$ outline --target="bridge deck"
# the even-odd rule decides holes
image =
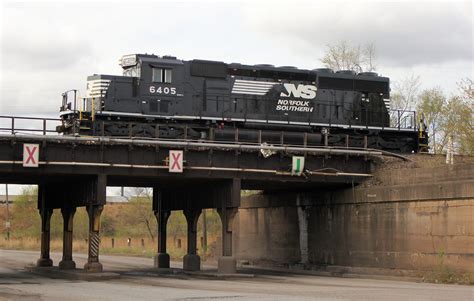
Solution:
[[[328,147],[296,147],[285,145],[264,147],[275,153],[266,159],[261,153],[262,145],[252,144],[208,142],[210,141],[125,139],[101,137],[83,137],[0,134],[0,182],[33,184],[49,179],[101,174],[107,175],[107,185],[112,186],[129,185],[133,184],[138,186],[162,184],[183,184],[182,180],[204,181],[224,179],[241,178],[243,189],[268,189],[298,187],[313,187],[317,185],[331,185],[356,183],[369,176],[370,162],[367,157],[382,155],[380,151],[364,149],[344,149]],[[39,144],[39,168],[23,167],[23,143]],[[168,173],[169,150],[184,150],[184,172],[179,174]],[[291,176],[292,155],[302,155],[306,157],[304,173],[300,176]]]

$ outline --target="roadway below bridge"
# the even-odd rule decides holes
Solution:
[[[31,274],[24,271],[24,266],[37,256],[36,252],[0,250],[0,300],[154,300],[218,300],[222,299],[243,300],[411,300],[472,300],[474,296],[474,288],[469,286],[431,284],[400,281],[328,277],[254,270],[255,277],[247,277],[213,280],[196,276],[180,274],[172,275],[161,275],[144,270],[152,265],[152,259],[120,256],[101,256],[107,271],[118,272],[122,276],[118,279],[99,281],[86,281],[55,279]],[[87,255],[76,254],[75,258],[79,265],[87,261]],[[203,272],[215,270],[213,265],[203,265]],[[59,261],[61,254],[51,253],[53,260]],[[172,262],[171,267],[181,267],[181,263]]]

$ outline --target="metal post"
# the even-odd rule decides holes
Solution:
[[[10,225],[9,208],[9,199],[8,184],[5,184],[6,188],[6,220],[5,225],[7,232],[7,240],[11,239],[10,238]]]
[[[77,97],[76,99],[77,95],[77,90],[73,90],[74,94],[74,112],[78,111],[77,110],[77,102],[76,104]]]
[[[398,122],[398,128],[400,131],[401,123],[401,117],[400,110],[397,110],[398,119],[397,124]]]
[[[368,145],[368,139],[367,135],[364,135],[364,149],[367,149]],[[366,154],[364,157],[365,162],[366,161],[368,160],[368,156]]]
[[[349,135],[346,134],[345,137],[346,148],[349,148]],[[346,159],[347,161],[349,157],[347,153],[346,155]]]

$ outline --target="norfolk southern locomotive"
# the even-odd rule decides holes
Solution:
[[[61,111],[62,126],[58,127],[59,132],[72,135],[95,135],[224,141],[255,143],[319,146],[369,147],[398,152],[417,152],[426,144],[424,131],[416,128],[415,115],[400,114],[390,115],[389,105],[390,91],[388,78],[379,76],[373,72],[333,71],[329,69],[304,70],[289,66],[227,64],[222,62],[199,60],[183,61],[171,56],[162,56],[137,54],[123,56],[120,61],[124,76],[106,75],[88,76],[86,97],[76,103],[76,90],[73,102],[68,99],[68,93],[64,93]]]

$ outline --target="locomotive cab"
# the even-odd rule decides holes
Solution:
[[[179,100],[184,94],[182,80],[184,73],[183,62],[174,57],[168,56],[159,57],[155,55],[140,54],[124,55],[118,62],[123,70],[122,76],[112,75],[95,74],[87,78],[86,95],[82,100],[78,100],[75,93],[74,97],[67,92],[63,94],[63,103],[60,109],[60,113],[62,124],[56,131],[68,134],[80,134],[91,131],[96,132],[93,128],[94,121],[97,117],[108,120],[126,120],[136,118],[137,116],[158,115],[168,116],[185,112],[188,108],[182,105]]]

